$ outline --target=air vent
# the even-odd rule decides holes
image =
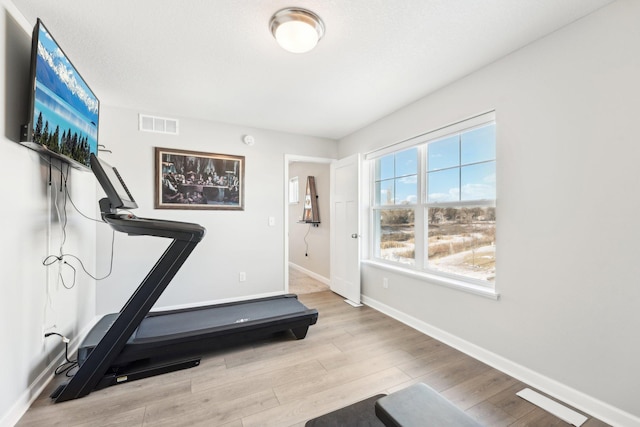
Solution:
[[[153,116],[147,115],[139,114],[139,130],[142,131],[160,133],[178,135],[178,119],[173,119]]]

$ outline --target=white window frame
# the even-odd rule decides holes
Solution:
[[[466,201],[457,201],[436,203],[427,201],[427,187],[426,148],[428,143],[436,141],[451,135],[462,133],[488,124],[495,123],[495,111],[490,111],[420,135],[416,137],[387,146],[367,154],[364,159],[370,162],[370,175],[369,234],[371,238],[369,244],[369,258],[365,262],[397,273],[495,299],[499,298],[495,283],[440,271],[428,268],[426,255],[425,251],[427,247],[425,243],[428,235],[428,222],[425,217],[428,207],[441,207],[490,206],[497,207],[497,194],[495,199]],[[409,205],[376,205],[375,160],[390,154],[418,146],[418,179],[417,183],[418,203]],[[376,245],[379,239],[375,218],[376,213],[383,210],[400,208],[414,208],[415,222],[415,260],[413,265],[405,264],[380,258],[376,255],[377,250]]]

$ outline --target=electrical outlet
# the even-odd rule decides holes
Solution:
[[[246,281],[246,272],[239,272],[239,282],[243,282]]]
[[[382,286],[384,289],[388,289],[389,285],[387,276],[383,278]]]
[[[50,332],[54,332],[56,330],[57,326],[55,323],[54,324],[50,324],[49,326],[42,325],[41,328],[41,339],[43,346],[45,343],[46,339],[45,335]]]

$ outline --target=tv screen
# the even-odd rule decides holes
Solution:
[[[32,143],[31,147],[56,153],[65,160],[70,159],[86,167],[90,167],[90,154],[97,154],[98,145],[99,101],[87,84],[40,20],[38,19],[33,32],[31,67],[31,76],[30,119],[27,126],[26,141]]]

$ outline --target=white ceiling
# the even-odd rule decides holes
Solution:
[[[12,0],[32,25],[39,16],[103,103],[167,117],[188,117],[294,133],[339,139],[469,73],[606,5],[610,0],[235,0]],[[307,8],[322,16],[327,32],[314,51],[304,54],[292,54],[281,49],[271,35],[268,24],[272,13],[289,5]]]

